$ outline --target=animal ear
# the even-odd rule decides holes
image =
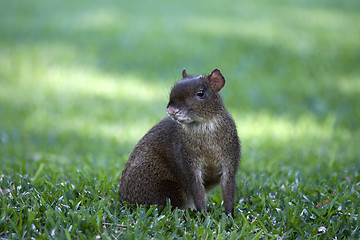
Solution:
[[[184,78],[188,78],[189,76],[187,73],[185,67],[182,72],[183,79]]]
[[[225,84],[225,79],[220,70],[216,69],[209,74],[208,79],[209,79],[214,90],[219,91],[222,89]]]

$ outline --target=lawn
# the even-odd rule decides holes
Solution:
[[[239,1],[143,1],[34,1],[1,1],[0,22],[0,239],[31,239],[170,239],[360,239],[360,24],[360,5],[357,0]],[[117,188],[122,169],[133,146],[153,125],[165,116],[169,92],[173,83],[181,78],[181,71],[185,66],[189,74],[207,74],[217,67],[223,72],[227,81],[222,93],[225,104],[235,120],[242,145],[242,158],[237,177],[235,212],[233,219],[225,216],[220,187],[216,188],[208,199],[208,215],[189,210],[183,211],[171,207],[139,206],[132,208],[119,203]]]

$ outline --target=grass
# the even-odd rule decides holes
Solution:
[[[158,0],[139,4],[135,1],[66,1],[58,2],[17,0],[2,2],[0,10],[0,202],[0,238],[73,239],[114,239],[166,239],[170,238],[197,239],[359,239],[360,165],[360,97],[360,27],[355,23],[360,22],[360,7],[356,0],[296,1],[212,1],[205,3],[185,0],[180,3]],[[217,66],[224,74],[228,82],[222,91],[226,105],[236,121],[242,144],[243,157],[239,168],[234,219],[225,217],[220,188],[216,188],[208,198],[208,214],[178,210],[170,207],[140,206],[133,208],[119,204],[117,186],[122,169],[132,148],[151,126],[164,117],[169,90],[174,82],[179,79],[184,66],[192,74],[210,73]]]

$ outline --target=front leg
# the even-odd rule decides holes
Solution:
[[[234,211],[235,191],[235,185],[236,179],[235,174],[228,171],[223,171],[221,178],[221,184],[223,199],[226,214],[229,215],[233,216]]]
[[[195,206],[197,211],[203,211],[203,209],[206,213],[206,197],[205,188],[203,184],[202,175],[202,174],[201,170],[197,170],[194,174],[192,178],[192,182],[190,182],[191,188],[191,193],[193,197]]]
[[[227,142],[233,144],[227,144],[224,152],[227,153],[227,157],[224,158],[221,165],[222,169],[221,168],[222,173],[220,181],[222,190],[223,199],[225,210],[226,215],[233,215],[234,211],[235,194],[236,182],[236,175],[241,155],[241,148],[239,140],[237,136],[236,131],[230,133],[230,137]]]

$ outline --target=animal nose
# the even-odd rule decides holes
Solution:
[[[167,109],[168,114],[171,115],[176,115],[179,111],[180,113],[180,109],[177,108],[172,106],[168,106]]]

